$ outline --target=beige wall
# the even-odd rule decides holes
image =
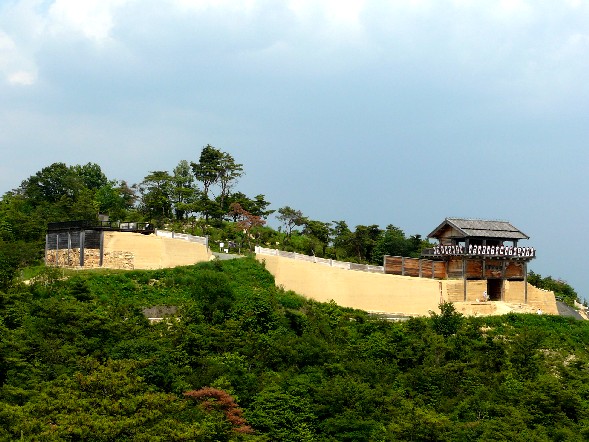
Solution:
[[[276,286],[282,286],[288,290],[292,290],[308,298],[323,302],[335,301],[338,305],[372,311],[421,315],[427,315],[430,310],[439,311],[438,306],[440,302],[440,286],[445,292],[445,281],[339,269],[320,264],[267,255],[257,255],[258,260],[266,263],[266,268],[275,276]]]
[[[120,253],[133,254],[133,269],[155,269],[186,265],[190,265],[210,259],[210,252],[205,245],[193,242],[157,236],[152,234],[148,235],[131,232],[104,232],[104,256]]]
[[[258,254],[257,259],[265,264],[267,269],[274,275],[276,284],[288,290],[292,290],[308,298],[323,302],[334,301],[339,305],[370,311],[377,311],[391,313],[403,313],[409,315],[428,315],[429,311],[439,312],[438,306],[441,299],[459,304],[459,310],[469,315],[502,314],[512,311],[531,312],[539,308],[546,314],[558,314],[553,292],[540,290],[528,284],[528,304],[524,306],[524,282],[505,281],[505,302],[519,305],[509,307],[504,303],[496,302],[482,303],[482,294],[487,289],[486,281],[467,281],[467,302],[463,302],[464,296],[463,280],[439,280],[347,270],[335,268],[320,264],[276,256]]]

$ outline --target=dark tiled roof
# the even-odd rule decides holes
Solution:
[[[446,218],[446,220],[427,236],[433,238],[437,237],[441,229],[448,225],[454,228],[466,237],[487,238],[506,239],[510,240],[521,239],[529,239],[529,237],[507,221],[469,219],[457,218]]]

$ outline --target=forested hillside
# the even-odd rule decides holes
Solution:
[[[155,271],[77,271],[43,267],[42,262],[47,221],[98,220],[99,213],[120,221],[146,221],[172,230],[208,236],[213,249],[221,244],[245,255],[257,244],[348,261],[381,263],[383,254],[416,256],[427,243],[418,235],[408,236],[392,224],[383,229],[376,225],[348,227],[345,221],[322,222],[286,205],[274,211],[280,228],[267,227],[266,220],[274,210],[262,194],[249,198],[235,187],[244,169],[229,154],[207,145],[196,162],[181,161],[173,172],[152,171],[137,185],[107,178],[97,164],[76,165],[52,164],[27,179],[0,200],[0,440],[382,441],[405,440],[587,440],[589,436],[589,324],[558,317],[518,315],[484,318],[463,318],[448,304],[441,306],[442,313],[394,324],[338,305],[312,302],[275,287],[273,277],[252,258]],[[566,282],[532,273],[530,281],[571,303],[578,295]],[[151,324],[143,309],[161,306],[173,316]]]
[[[149,171],[140,183],[129,184],[126,180],[108,178],[98,164],[72,165],[53,163],[25,179],[12,191],[5,193],[0,200],[0,290],[8,284],[20,268],[41,262],[47,222],[80,220],[97,221],[99,213],[113,221],[147,222],[160,228],[209,237],[209,245],[218,251],[221,244],[231,252],[246,253],[259,245],[344,261],[382,265],[384,255],[418,257],[422,249],[431,245],[418,234],[408,235],[392,223],[383,228],[377,225],[360,225],[350,228],[345,220],[325,221],[313,219],[286,204],[275,209],[262,193],[249,197],[239,190],[239,180],[245,173],[244,166],[236,161],[233,155],[207,144],[193,161],[181,160],[172,171]],[[553,291],[571,306],[578,297],[577,292],[565,282],[533,273],[530,282],[539,287]],[[279,225],[275,228],[269,227],[266,222],[271,214]]]
[[[253,258],[240,259],[158,271],[81,271],[69,273],[47,268],[27,284],[16,282],[0,294],[0,440],[108,440],[287,441],[508,440],[513,441],[588,440],[589,432],[589,323],[554,316],[520,315],[464,319],[447,303],[440,314],[398,323],[384,321],[359,311],[304,300],[295,294],[275,287],[272,276]],[[177,306],[177,315],[151,325],[142,312],[145,307]]]

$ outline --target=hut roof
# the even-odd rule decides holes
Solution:
[[[515,227],[510,223],[506,221],[455,218],[446,218],[441,224],[428,235],[428,238],[438,238],[443,230],[448,227],[454,228],[462,237],[479,238],[488,238],[514,240],[521,239],[530,239],[527,235]]]

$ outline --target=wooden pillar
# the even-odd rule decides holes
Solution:
[[[71,255],[71,231],[68,230],[68,243],[67,262],[67,266],[68,266],[72,265],[70,263],[71,258],[70,253]]]
[[[104,234],[104,230],[101,230],[100,233],[99,255],[99,266],[102,267],[103,265],[103,258]]]
[[[59,231],[56,235],[56,251],[55,266],[58,267],[59,265]]]
[[[527,283],[527,261],[524,261],[523,263],[524,277],[524,303],[527,304],[528,302]]]
[[[84,250],[85,236],[85,232],[84,230],[80,230],[79,234],[80,250],[80,256],[79,261],[80,267],[84,267]]]
[[[465,303],[467,300],[467,287],[466,268],[466,260],[464,256],[462,258],[462,266],[463,286],[463,296]]]
[[[506,261],[507,260],[503,259],[502,264],[502,273],[501,278],[502,282],[501,287],[501,301],[504,301],[505,299],[505,293],[506,273]]]
[[[46,234],[45,252],[45,264],[47,267],[47,260],[48,248],[49,234]]]

